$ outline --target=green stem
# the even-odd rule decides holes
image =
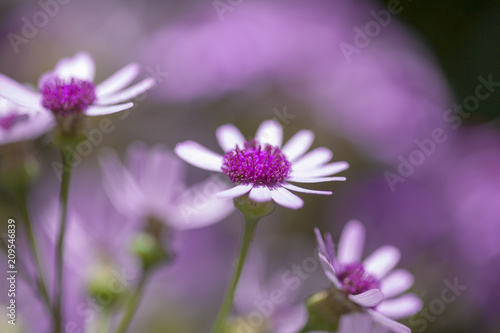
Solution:
[[[109,333],[110,331],[111,316],[111,312],[109,309],[105,309],[102,311],[104,311],[101,317],[101,321],[99,329],[101,333]]]
[[[62,308],[63,278],[64,256],[63,258],[64,250],[64,240],[66,228],[68,200],[69,188],[72,170],[73,151],[71,148],[64,151],[64,147],[61,147],[61,157],[63,166],[59,200],[60,202],[60,220],[59,231],[57,240],[56,259],[56,271],[54,288],[55,292],[54,303],[54,322],[55,333],[59,333],[62,332],[63,317]]]
[[[39,256],[38,246],[34,234],[32,227],[31,220],[29,216],[27,201],[25,196],[20,202],[20,210],[26,229],[29,243],[38,274],[35,278],[35,283],[38,288],[37,292],[40,293],[45,304],[50,311],[51,307],[51,303],[46,282],[45,281],[41,263]]]
[[[253,239],[258,222],[260,218],[250,218],[243,215],[245,221],[244,232],[241,246],[239,256],[235,264],[235,268],[230,286],[226,292],[223,302],[221,306],[214,325],[210,333],[222,333],[225,325],[226,320],[231,310],[235,292],[240,278],[241,274],[251,243]]]
[[[115,333],[125,333],[127,330],[134,316],[139,305],[146,282],[149,275],[150,270],[144,270],[142,274],[141,278],[137,286],[126,307],[124,316],[123,316]]]

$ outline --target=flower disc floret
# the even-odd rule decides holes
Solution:
[[[282,182],[291,174],[291,164],[283,153],[279,147],[273,146],[268,144],[264,145],[259,144],[255,139],[244,143],[243,150],[237,146],[235,149],[229,151],[224,155],[223,160],[222,171],[230,178],[233,183],[238,183],[258,185],[272,186]]]
[[[372,289],[380,289],[380,282],[372,275],[367,272],[362,264],[358,263],[353,263],[344,266],[338,277],[343,286],[346,293],[354,295],[357,295]]]
[[[56,78],[51,78],[44,82],[40,90],[42,97],[42,106],[52,111],[55,115],[64,116],[81,113],[96,101],[95,87],[93,83],[88,81],[73,78],[70,80],[65,80],[55,77]]]

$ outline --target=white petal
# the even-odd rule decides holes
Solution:
[[[120,104],[108,106],[90,106],[84,113],[88,116],[98,116],[110,114],[125,110],[130,108],[133,107],[133,103],[128,103]]]
[[[36,111],[49,112],[43,108],[41,104],[41,95],[31,90],[17,82],[6,76],[0,73],[0,95],[6,99],[14,103],[27,108],[27,111]]]
[[[292,172],[291,177],[307,177],[311,178],[318,177],[330,176],[345,170],[349,168],[349,164],[343,161],[341,162],[336,162],[325,165],[318,167],[313,167],[310,169],[306,169],[296,170],[292,168]]]
[[[345,226],[343,230],[339,241],[338,256],[339,260],[341,264],[347,264],[356,262],[360,262],[365,240],[365,228],[360,222],[355,220],[350,220]]]
[[[140,71],[139,65],[135,63],[132,63],[127,65],[119,70],[102,82],[96,86],[96,95],[101,96],[114,93],[126,87],[136,78]]]
[[[377,306],[377,311],[382,314],[392,319],[399,319],[408,317],[418,312],[422,308],[423,302],[419,297],[414,294],[406,294],[402,296],[395,299],[386,300]]]
[[[255,139],[261,144],[269,144],[275,146],[281,147],[283,138],[283,131],[282,127],[279,122],[273,120],[269,120],[263,122],[259,127],[257,131]]]
[[[185,230],[199,228],[211,225],[220,221],[234,211],[234,204],[229,200],[217,198],[216,194],[228,187],[218,177],[214,176],[189,188],[180,195],[174,206],[168,209],[171,213],[168,219],[168,223],[177,230]]]
[[[241,196],[249,192],[252,188],[252,184],[242,184],[234,187],[230,189],[220,192],[216,194],[216,197],[221,198],[233,198]]]
[[[271,195],[273,200],[280,205],[287,208],[296,209],[301,208],[303,205],[303,200],[282,187],[279,187],[272,190],[271,191]]]
[[[390,270],[396,266],[399,261],[400,257],[400,251],[395,247],[390,245],[381,247],[374,252],[367,258],[364,261],[364,265],[366,270],[371,274],[380,279],[387,274]]]
[[[75,78],[92,82],[94,80],[95,70],[95,66],[94,62],[92,58],[88,53],[84,52],[80,52],[71,58],[64,58],[59,61],[56,66],[54,70],[58,77],[62,79],[68,79]]]
[[[282,149],[283,152],[286,156],[289,161],[292,162],[304,154],[311,146],[313,142],[314,138],[314,132],[307,130],[302,130],[297,132],[293,137],[289,139]]]
[[[381,290],[386,298],[389,298],[395,296],[404,292],[410,288],[414,281],[413,275],[407,271],[403,269],[399,269],[392,272],[381,281]]]
[[[372,289],[357,295],[348,295],[348,298],[352,301],[363,307],[367,307],[368,308],[373,307],[381,303],[384,299],[384,295],[377,289]]]
[[[222,156],[193,141],[186,141],[176,145],[175,149],[175,153],[182,159],[187,162],[193,165],[206,170],[215,171],[221,172],[222,164]]]
[[[330,195],[333,193],[330,191],[324,191],[305,189],[291,184],[285,183],[281,185],[290,190],[299,192],[304,193],[314,194],[325,195]]]
[[[367,313],[371,315],[374,320],[393,332],[396,333],[411,333],[411,330],[407,327],[393,320],[388,318],[374,310],[370,309],[366,309]]]
[[[254,201],[259,202],[267,202],[271,200],[271,192],[269,188],[265,186],[260,186],[258,187],[253,187],[249,194],[249,198]]]
[[[288,180],[293,182],[304,183],[318,183],[322,182],[339,181],[345,181],[347,177],[297,177],[291,176]]]
[[[325,274],[328,278],[334,285],[337,289],[342,289],[342,285],[338,279],[335,273],[335,270],[331,263],[329,263],[327,259],[324,256],[320,254],[319,257],[321,264]]]
[[[235,149],[237,145],[242,148],[245,141],[243,134],[234,125],[230,124],[226,124],[217,128],[216,134],[218,142],[222,149],[226,152],[230,150]]]
[[[153,87],[157,82],[151,77],[150,77],[124,90],[112,95],[101,96],[97,96],[97,103],[101,105],[108,105],[130,100],[139,95],[143,93]]]
[[[319,147],[309,152],[298,160],[293,164],[294,169],[301,170],[299,169],[307,168],[320,165],[326,163],[332,159],[333,155],[332,151],[325,147]]]

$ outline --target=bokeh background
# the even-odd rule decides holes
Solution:
[[[315,147],[326,146],[334,151],[336,159],[350,162],[346,183],[320,184],[317,189],[333,189],[333,197],[303,196],[307,204],[297,212],[279,208],[260,224],[248,272],[261,274],[261,284],[313,256],[315,248],[312,229],[316,226],[331,232],[336,241],[346,221],[358,218],[369,229],[365,254],[386,243],[398,246],[402,252],[401,264],[417,277],[412,291],[421,296],[425,303],[423,311],[404,322],[415,332],[500,332],[499,310],[500,236],[500,43],[500,1],[406,0],[397,1],[327,0],[291,1],[223,0],[147,1],[79,0],[51,1],[1,0],[0,13],[0,72],[21,82],[36,84],[38,78],[59,60],[83,50],[92,54],[97,64],[97,83],[131,61],[139,62],[145,75],[156,75],[158,85],[139,99],[131,113],[107,116],[116,128],[96,144],[75,170],[70,199],[79,217],[71,243],[92,247],[105,242],[112,251],[118,251],[125,241],[116,232],[129,223],[127,217],[112,209],[104,192],[97,158],[104,148],[114,148],[121,157],[135,140],[172,149],[177,143],[191,138],[217,151],[215,129],[224,123],[234,123],[250,138],[263,120],[276,118],[284,126],[285,140],[304,127],[316,133]],[[161,270],[150,283],[131,332],[206,332],[221,300],[241,230],[240,218],[234,212],[217,225],[176,234],[174,244],[177,256],[173,266]],[[42,239],[50,229],[58,180],[51,164],[60,159],[47,134],[34,142],[33,149],[40,168],[31,196],[31,211]],[[43,313],[29,292],[22,287],[22,324],[16,332],[42,332]],[[286,292],[287,300],[293,305],[328,284],[320,269],[313,269],[300,283],[299,291]],[[75,284],[73,292],[75,299],[68,310],[78,323],[90,318],[88,308],[81,307],[82,286]],[[18,215],[14,202],[2,191],[0,217],[2,223]],[[442,296],[447,280],[467,286],[452,303],[444,303]],[[207,173],[186,165],[188,186],[206,178]],[[252,293],[245,293],[243,284],[239,303],[252,304]],[[0,304],[8,287],[1,278]],[[73,262],[81,262],[82,250],[75,249]],[[89,275],[75,267],[75,276]],[[1,322],[0,332],[12,330]],[[96,127],[104,119],[92,119]]]

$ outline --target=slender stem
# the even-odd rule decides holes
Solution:
[[[73,151],[72,149],[65,150],[61,147],[61,157],[63,166],[59,201],[60,199],[60,220],[59,231],[57,240],[56,259],[56,276],[54,288],[55,292],[54,303],[54,319],[55,333],[59,333],[62,332],[63,317],[62,309],[63,309],[62,305],[63,281],[64,240],[66,228],[68,199],[70,181],[72,169]]]
[[[141,277],[139,282],[134,292],[126,306],[125,313],[122,318],[116,331],[116,333],[125,333],[127,330],[135,314],[140,302],[144,288],[146,284],[147,279],[149,276],[149,270],[144,270]]]
[[[101,333],[108,333],[110,332],[111,316],[111,312],[109,309],[105,309],[102,311],[104,311],[101,317],[101,321],[100,325],[99,330]]]
[[[226,293],[218,314],[214,325],[210,333],[222,333],[224,328],[227,317],[231,310],[234,296],[249,249],[255,233],[259,218],[250,218],[243,216],[245,221],[244,232],[239,255],[237,261],[235,262],[235,266],[231,283]]]
[[[45,304],[48,308],[50,312],[51,309],[51,303],[46,282],[44,276],[41,263],[39,256],[38,246],[34,234],[32,227],[31,220],[29,216],[27,201],[25,196],[20,202],[20,211],[23,218],[27,233],[29,243],[38,274],[35,278],[35,283],[38,288],[37,292],[40,293]]]

